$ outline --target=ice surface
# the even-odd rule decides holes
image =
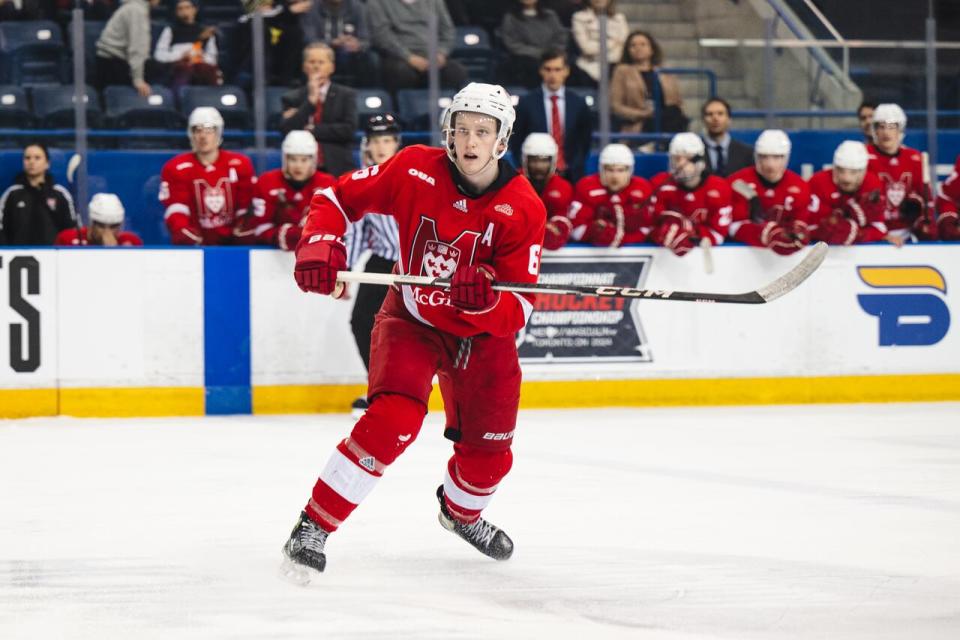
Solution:
[[[0,639],[19,639],[513,638],[764,639],[960,639],[960,404],[933,404],[522,412],[515,448],[515,465],[485,516],[508,531],[518,547],[510,562],[489,560],[437,524],[436,489],[451,447],[441,436],[440,416],[433,414],[414,444],[327,546],[328,568],[319,582],[304,589],[279,579],[280,549],[332,448],[353,424],[348,416],[318,416],[113,420],[37,419],[0,422]]]

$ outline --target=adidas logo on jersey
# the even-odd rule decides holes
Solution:
[[[467,199],[462,199],[453,203],[453,207],[460,211],[464,213],[468,213],[467,204]]]

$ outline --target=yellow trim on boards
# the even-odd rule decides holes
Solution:
[[[79,417],[149,417],[172,416],[205,416],[205,390],[201,387],[144,387],[142,388],[63,388],[59,389],[60,399],[60,414]]]
[[[521,408],[578,408],[616,406],[683,406],[937,401],[960,401],[960,374],[923,374],[919,375],[901,375],[759,378],[545,381],[524,381],[521,394]],[[254,414],[283,413],[346,412],[354,399],[365,392],[363,385],[302,385],[253,387],[253,410]],[[429,401],[430,411],[442,410],[442,401],[436,388]]]
[[[0,389],[0,418],[18,418],[44,416],[54,416],[58,414],[58,397],[56,389]]]

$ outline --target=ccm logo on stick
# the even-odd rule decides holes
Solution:
[[[916,266],[862,266],[857,268],[859,277],[868,286],[877,289],[902,289],[904,293],[861,294],[856,297],[862,309],[868,314],[879,319],[879,346],[929,346],[940,342],[948,331],[950,324],[950,312],[943,295],[947,290],[944,276],[935,267],[920,265]],[[917,289],[931,289],[939,293],[918,293]]]

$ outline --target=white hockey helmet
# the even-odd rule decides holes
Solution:
[[[767,129],[760,134],[756,141],[754,149],[756,156],[765,155],[789,157],[792,147],[790,139],[784,131],[777,129]]]
[[[682,132],[676,134],[670,141],[668,152],[670,156],[682,156],[696,159],[705,157],[705,147],[702,139],[697,135],[691,132]]]
[[[442,142],[450,159],[454,161],[453,129],[454,117],[457,112],[467,112],[480,113],[496,119],[499,124],[497,144],[501,149],[494,148],[494,158],[499,160],[507,152],[507,145],[515,120],[515,111],[510,96],[502,86],[498,85],[472,82],[458,92],[444,112],[442,118]]]
[[[872,121],[873,125],[882,124],[896,124],[902,132],[906,128],[907,118],[905,113],[899,105],[892,103],[884,103],[877,106],[874,111]]]
[[[217,109],[213,107],[196,107],[189,116],[188,121],[187,133],[192,145],[192,129],[197,126],[208,127],[214,127],[218,133],[218,146],[222,141],[224,126],[224,121],[221,115]]]
[[[531,157],[543,157],[550,158],[550,168],[549,172],[551,175],[555,171],[559,150],[555,140],[552,136],[546,133],[537,132],[529,134],[522,144],[521,150],[523,169],[527,172],[527,160]]]
[[[95,193],[88,204],[89,221],[105,225],[114,225],[123,223],[125,214],[125,210],[118,196],[112,193]]]
[[[612,143],[605,146],[602,150],[599,156],[599,167],[616,165],[629,167],[632,173],[635,160],[633,152],[626,145],[618,143]]]
[[[315,138],[310,132],[303,130],[291,130],[285,137],[282,143],[281,148],[283,156],[292,155],[312,156],[316,160],[318,153],[318,144]]]
[[[866,147],[862,142],[856,141],[848,140],[841,143],[835,151],[833,159],[833,167],[843,168],[860,171],[866,169],[868,162],[868,155]]]

